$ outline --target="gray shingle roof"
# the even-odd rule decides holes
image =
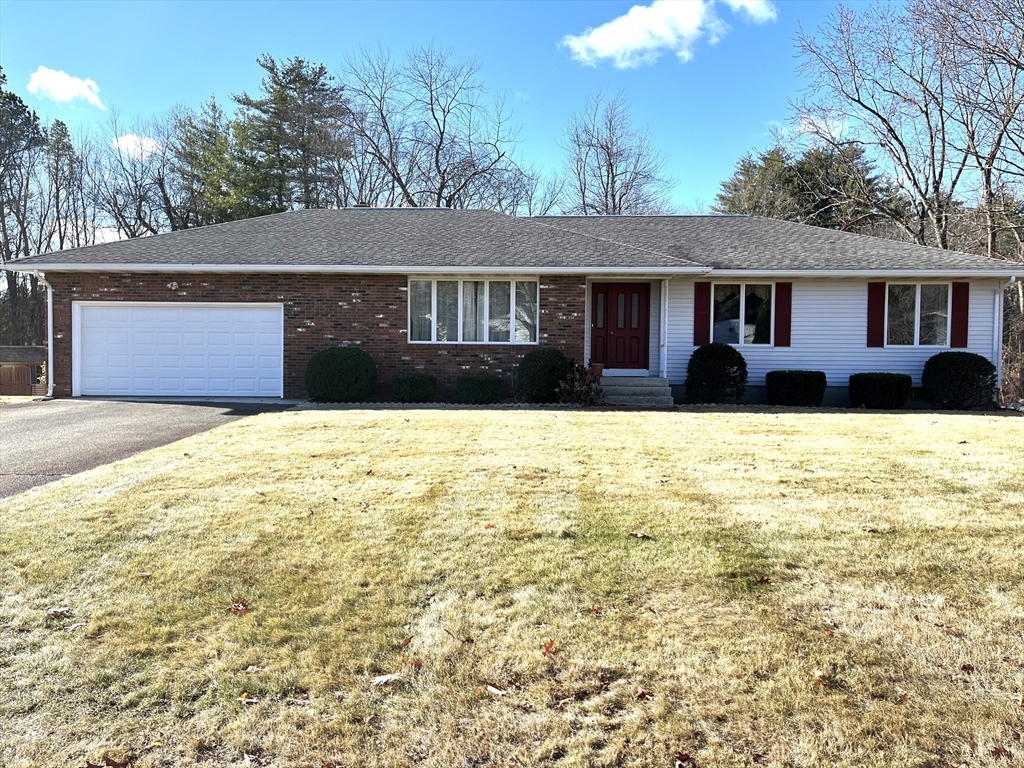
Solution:
[[[336,266],[407,269],[412,268],[491,268],[515,270],[572,268],[577,269],[631,267],[656,269],[698,267],[690,262],[633,245],[606,241],[599,236],[566,231],[540,219],[518,218],[481,210],[379,208],[296,211],[125,241],[120,241],[19,260],[18,268],[29,268],[35,263],[71,265],[102,264],[297,266]]]
[[[46,362],[47,358],[47,352],[46,347],[40,346],[0,346],[0,364],[41,364]]]
[[[695,216],[616,217],[581,216],[549,218],[553,223],[568,230],[610,238],[626,244],[642,243],[652,250],[686,259],[718,269],[781,271],[827,270],[992,270],[998,273],[1021,272],[1021,265],[1011,265],[1004,261],[963,253],[756,216],[699,215]]]
[[[671,273],[730,269],[771,272],[897,270],[928,272],[990,271],[994,274],[1021,274],[1021,266],[994,259],[758,217],[737,216],[563,217],[518,218],[487,211],[412,208],[356,209],[298,211],[30,257],[11,264],[17,270],[151,266],[184,269],[194,266],[260,270],[269,269],[335,268],[348,271],[371,270],[417,271],[426,270],[592,271],[635,270]]]

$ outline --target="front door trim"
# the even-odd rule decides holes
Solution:
[[[620,375],[649,375],[650,340],[651,282],[591,282],[590,287],[590,363],[604,364],[606,371],[612,371]]]

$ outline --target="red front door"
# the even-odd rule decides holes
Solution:
[[[591,362],[601,364],[610,369],[647,369],[649,364],[650,320],[650,283],[597,283],[592,285],[591,324]]]

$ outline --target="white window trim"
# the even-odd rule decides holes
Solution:
[[[501,278],[462,276],[442,277],[427,276],[407,278],[407,343],[412,344],[432,345],[444,344],[502,346],[535,346],[539,344],[540,334],[540,279],[535,276],[513,276]],[[462,341],[464,282],[484,282],[484,330],[485,340],[475,341]],[[436,317],[437,311],[437,282],[458,282],[458,315],[457,324],[458,340],[438,341]],[[537,341],[516,341],[516,282],[531,282],[537,285],[537,312],[535,318],[535,326],[537,330]],[[510,284],[510,316],[509,341],[490,341],[490,283],[503,283]],[[412,282],[427,282],[431,282],[431,340],[412,340]]]
[[[745,308],[746,296],[745,289],[747,285],[771,285],[771,293],[770,340],[768,344],[748,342],[744,342],[744,332],[740,332],[738,342],[729,342],[729,346],[737,346],[763,348],[774,347],[774,336],[776,305],[776,281],[744,281],[724,280],[711,283],[710,332],[709,338],[714,342],[714,327],[715,323],[714,300],[714,293],[716,285],[739,285],[741,298],[739,319],[742,327],[745,314]]]
[[[885,283],[884,307],[885,311],[884,334],[884,348],[903,349],[923,347],[930,349],[950,349],[951,326],[952,316],[952,282],[940,281],[925,281],[921,282],[907,281],[893,281]],[[917,288],[915,293],[914,326],[914,344],[890,344],[888,340],[889,310],[889,285],[913,285]],[[947,319],[945,344],[920,344],[921,303],[921,285],[942,285],[947,286],[947,304],[946,313]]]

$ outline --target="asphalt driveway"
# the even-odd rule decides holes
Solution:
[[[55,401],[21,403],[0,407],[0,498],[8,497],[34,487],[154,448],[215,427],[246,416],[267,411],[280,411],[292,406],[293,402],[275,401],[227,403],[223,402],[146,402],[95,400],[53,400]]]

